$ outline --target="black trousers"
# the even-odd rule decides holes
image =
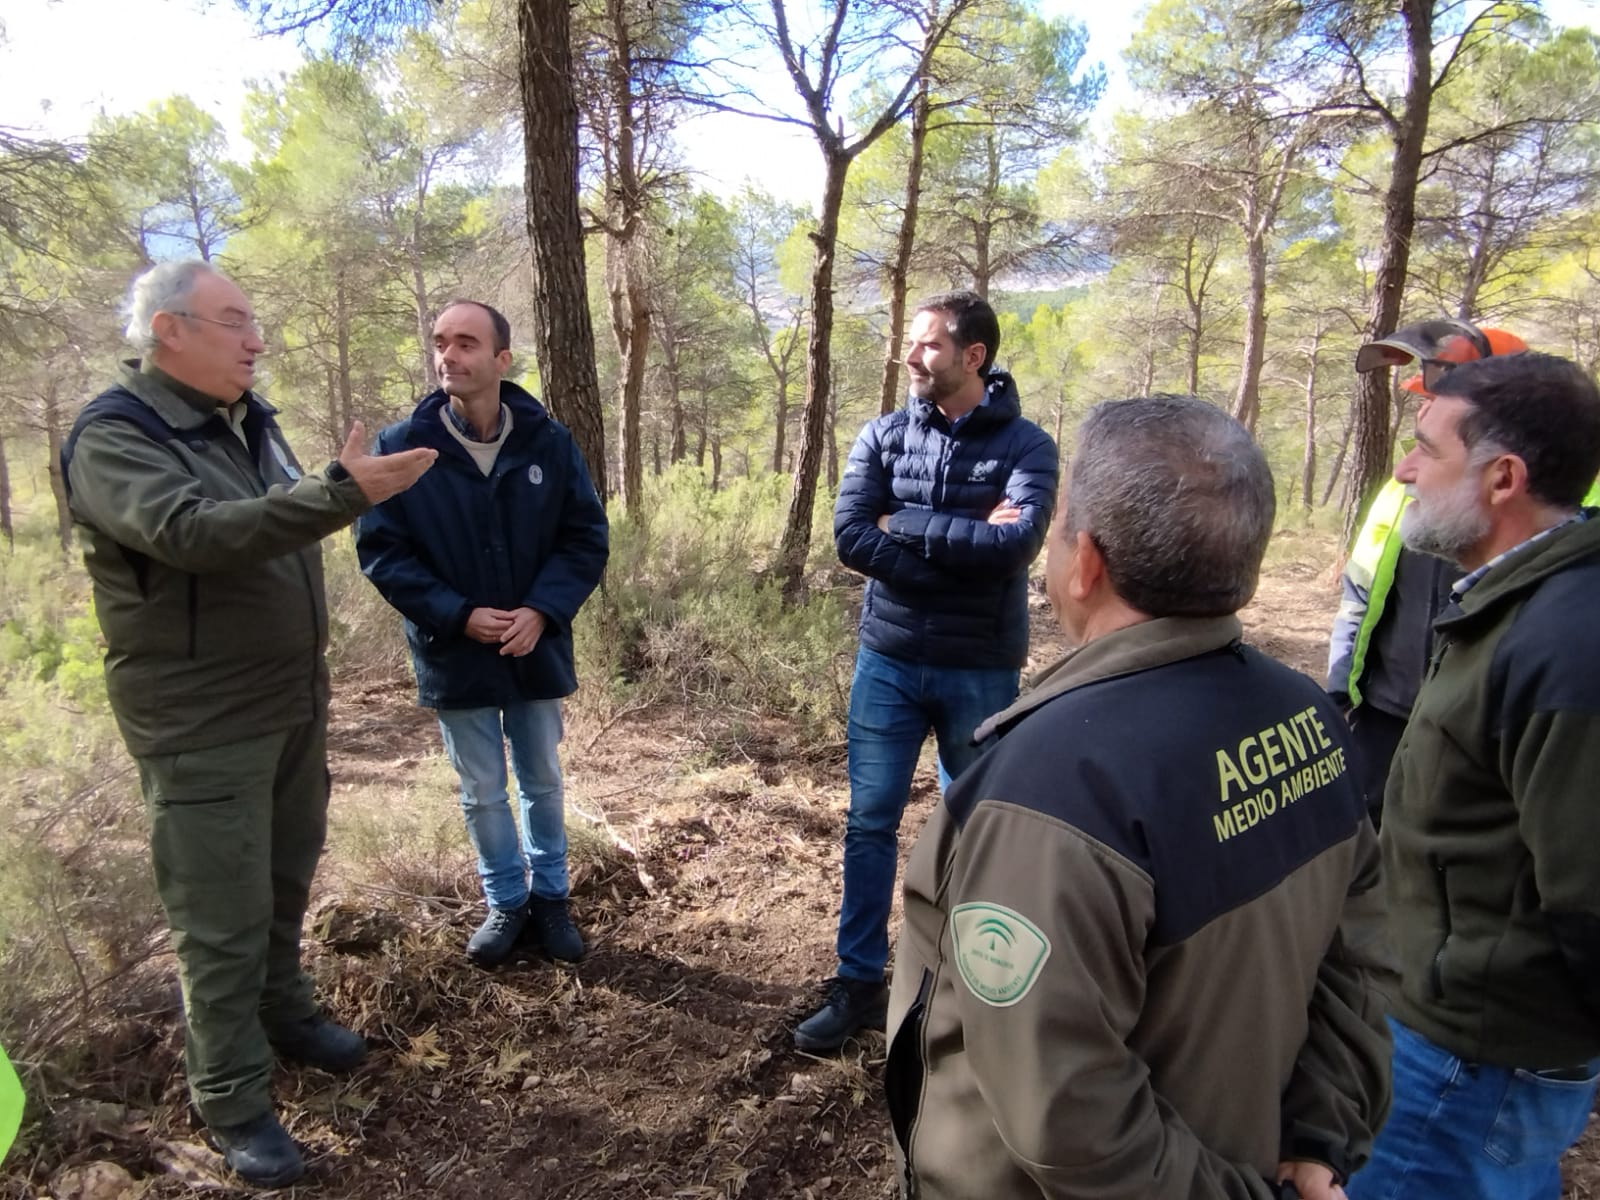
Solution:
[[[1363,789],[1374,827],[1381,828],[1385,787],[1393,757],[1409,718],[1392,714],[1368,705],[1361,705],[1352,711],[1348,717],[1355,750],[1355,766],[1358,780]]]

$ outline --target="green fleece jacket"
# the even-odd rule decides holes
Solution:
[[[1464,1060],[1512,1068],[1543,1069],[1576,1066],[1600,1054],[1600,670],[1600,622],[1595,621],[1595,597],[1600,594],[1600,520],[1591,518],[1523,548],[1496,566],[1436,621],[1434,657],[1391,771],[1382,839],[1392,932],[1403,978],[1393,1014],[1405,1024]]]
[[[278,731],[325,715],[329,689],[324,656],[328,621],[318,540],[351,522],[368,506],[354,480],[329,481],[324,471],[303,474],[265,402],[246,392],[242,440],[213,402],[131,361],[120,370],[118,383],[84,408],[63,452],[63,465],[106,646],[105,666],[109,698],[128,748],[135,755],[179,753]]]

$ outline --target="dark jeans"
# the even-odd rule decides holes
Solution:
[[[923,742],[931,728],[937,739],[940,784],[942,789],[978,756],[970,736],[982,720],[1010,704],[1017,694],[1019,670],[1007,668],[960,668],[922,665],[885,656],[863,646],[858,652],[851,694],[848,727],[848,754],[851,791],[844,850],[844,885],[837,940],[840,976],[859,980],[882,981],[888,959],[888,927],[897,867],[897,832]]]

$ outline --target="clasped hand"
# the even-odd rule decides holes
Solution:
[[[468,637],[485,644],[499,644],[501,656],[522,657],[535,647],[547,624],[546,617],[537,610],[524,606],[510,611],[487,607],[478,607],[471,610],[464,629]]]

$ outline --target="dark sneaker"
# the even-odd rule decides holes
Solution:
[[[269,1042],[280,1057],[299,1062],[333,1073],[343,1073],[356,1067],[365,1057],[368,1051],[367,1044],[361,1036],[319,1013],[301,1021],[268,1031]]]
[[[283,1187],[301,1178],[305,1172],[305,1163],[300,1151],[273,1113],[269,1112],[243,1124],[228,1126],[211,1126],[208,1132],[214,1147],[222,1154],[225,1164],[249,1184],[264,1188]]]
[[[837,1051],[852,1036],[864,1029],[883,1030],[886,1016],[887,990],[882,982],[871,982],[835,977],[827,982],[822,1006],[794,1029],[794,1043],[798,1049],[813,1053]]]
[[[506,961],[514,949],[527,921],[528,913],[525,905],[512,909],[490,908],[487,918],[472,936],[467,945],[466,955],[475,965],[485,968],[492,968]]]
[[[546,952],[554,959],[566,962],[577,962],[584,957],[585,947],[581,937],[570,917],[568,901],[564,899],[547,899],[535,896],[530,898],[528,909],[530,933],[535,934]]]

